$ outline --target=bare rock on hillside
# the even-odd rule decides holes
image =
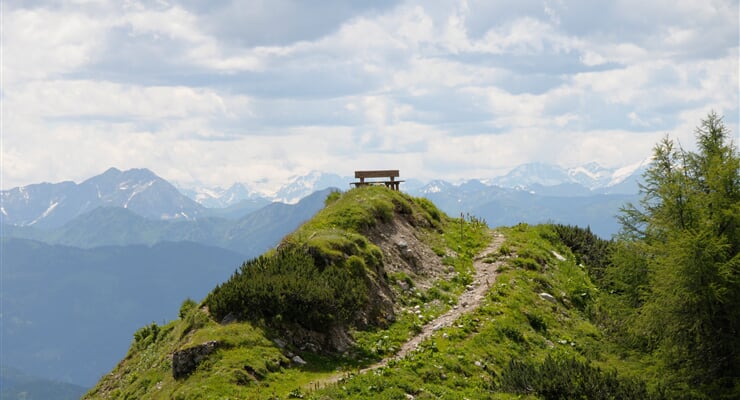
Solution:
[[[177,351],[173,354],[172,361],[172,371],[174,379],[179,379],[184,378],[191,374],[197,367],[204,360],[217,349],[219,343],[216,341],[209,341],[198,345]]]
[[[331,328],[325,333],[306,329],[296,324],[284,324],[282,338],[276,339],[275,340],[279,347],[284,348],[289,343],[291,347],[302,351],[342,353],[346,351],[354,345],[354,342],[348,333],[346,328],[335,326]]]
[[[548,293],[544,292],[543,292],[539,294],[539,297],[543,299],[552,303],[557,303],[557,299],[552,295]]]
[[[416,286],[427,290],[436,279],[448,274],[448,269],[441,263],[441,258],[434,253],[428,244],[424,243],[421,236],[424,235],[424,231],[419,230],[416,222],[412,223],[405,215],[397,215],[392,221],[380,224],[367,233],[368,238],[382,250],[384,258],[384,269],[386,273],[403,272],[409,275],[413,280]]]
[[[383,252],[383,264],[370,267],[368,283],[368,305],[355,316],[351,324],[361,329],[368,327],[386,327],[396,319],[395,296],[388,280],[388,273],[403,272],[413,280],[413,286],[423,290],[431,287],[434,281],[443,277],[448,277],[452,274],[442,263],[440,258],[423,239],[426,231],[418,229],[424,224],[413,219],[413,215],[396,212],[394,218],[387,222],[380,222],[374,227],[363,234]],[[283,334],[280,338],[301,351],[343,353],[354,344],[346,326],[335,326],[324,332],[317,332],[295,324],[287,324],[282,327]]]

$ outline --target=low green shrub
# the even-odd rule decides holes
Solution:
[[[547,329],[547,325],[543,317],[537,314],[533,313],[524,313],[531,327],[536,331],[542,333],[546,333]]]
[[[605,240],[592,233],[589,227],[585,228],[574,226],[557,224],[553,226],[560,240],[573,252],[576,257],[576,264],[584,264],[591,278],[597,281],[601,281],[604,276],[604,271],[610,262],[613,245],[612,241]]]
[[[185,335],[193,330],[198,329],[204,326],[208,323],[209,319],[208,315],[196,308],[192,308],[182,319],[184,323],[183,329],[180,337],[184,337]]]
[[[438,208],[429,200],[425,198],[415,198],[414,201],[423,209],[428,213],[432,220],[437,222],[441,222],[442,218],[442,214]]]
[[[518,257],[511,260],[512,265],[518,268],[522,268],[528,270],[537,271],[541,268],[537,261],[531,258],[525,257]]]
[[[181,305],[178,315],[179,319],[184,319],[188,314],[191,310],[197,307],[197,303],[193,300],[190,298],[186,298]]]
[[[637,399],[647,399],[663,397],[653,393],[649,393],[643,381],[618,376],[615,371],[604,371],[599,368],[573,358],[556,359],[548,355],[541,364],[531,361],[519,361],[512,359],[499,375],[499,389],[511,393],[540,396],[545,399]]]
[[[327,196],[325,200],[324,201],[325,206],[327,206],[337,201],[341,196],[342,195],[340,191],[336,190],[332,190]]]
[[[155,323],[153,322],[149,325],[147,325],[137,330],[134,334],[134,347],[141,349],[145,348],[149,345],[156,342],[158,338],[160,331],[160,327]]]
[[[247,262],[226,282],[216,287],[207,297],[205,302],[214,318],[220,319],[231,313],[250,320],[270,320],[297,323],[307,328],[319,331],[325,331],[338,322],[340,324],[349,322],[367,301],[368,289],[361,263],[354,262],[348,267],[331,264],[319,269],[315,264],[314,258],[306,249],[284,248],[269,256],[262,256]]]
[[[504,336],[516,343],[524,343],[526,340],[522,333],[515,328],[508,326],[503,326],[499,328],[499,329]]]

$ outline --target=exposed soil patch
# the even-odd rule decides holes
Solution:
[[[370,370],[385,366],[390,359],[400,359],[404,357],[411,351],[415,350],[421,342],[430,337],[434,331],[451,325],[462,315],[475,309],[480,305],[489,289],[494,282],[497,274],[497,270],[501,261],[490,263],[484,262],[484,258],[488,255],[497,252],[504,239],[503,235],[494,232],[492,241],[474,260],[475,275],[473,281],[468,287],[466,291],[459,297],[458,304],[448,311],[423,326],[422,331],[403,345],[397,354],[378,363],[368,368]]]
[[[442,275],[446,273],[447,267],[443,265],[440,257],[432,251],[428,244],[424,243],[422,238],[417,235],[425,234],[405,218],[397,215],[391,222],[381,224],[367,233],[367,237],[382,250],[384,269],[386,273],[403,272],[408,274],[419,288],[427,289]]]

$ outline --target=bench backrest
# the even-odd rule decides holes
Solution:
[[[355,171],[355,178],[359,179],[362,178],[376,178],[389,177],[393,178],[400,177],[399,170],[372,170],[368,171]]]

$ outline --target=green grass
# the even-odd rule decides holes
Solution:
[[[575,264],[575,257],[556,237],[551,227],[522,225],[501,230],[507,237],[505,254],[513,255],[483,304],[477,311],[463,316],[455,325],[440,330],[421,346],[419,351],[375,373],[352,377],[334,386],[310,393],[308,399],[362,398],[403,399],[408,393],[418,399],[539,398],[533,395],[506,393],[500,378],[512,360],[525,360],[536,366],[551,359],[576,360],[563,365],[593,365],[591,372],[600,368],[606,382],[615,370],[628,387],[629,379],[637,378],[640,365],[621,360],[612,353],[615,349],[604,337],[598,328],[589,321],[582,308],[590,303],[592,297],[581,294],[595,290],[585,271]],[[557,302],[551,303],[539,297],[540,292],[547,292],[555,296]],[[516,261],[519,254],[529,260],[525,266]],[[565,261],[556,260],[552,250],[566,257]]]
[[[90,398],[151,399],[221,399],[230,398],[275,399],[301,398],[312,399],[406,399],[408,394],[417,399],[532,399],[541,397],[516,385],[554,367],[559,372],[540,391],[568,389],[569,370],[587,377],[590,386],[576,390],[601,391],[601,385],[640,384],[641,374],[651,369],[638,355],[631,354],[615,343],[587,318],[601,296],[586,272],[552,226],[519,225],[499,230],[507,237],[499,252],[485,255],[485,263],[506,260],[497,279],[479,309],[464,315],[451,326],[440,329],[403,360],[390,362],[387,366],[361,375],[357,371],[393,354],[426,323],[451,308],[473,276],[473,259],[490,240],[488,228],[474,218],[452,219],[439,212],[431,203],[382,188],[367,187],[332,195],[323,211],[284,240],[282,246],[308,249],[319,268],[360,268],[370,280],[383,274],[394,294],[397,314],[394,322],[350,329],[356,345],[343,353],[315,353],[290,346],[280,349],[272,339],[284,334],[280,325],[264,319],[219,325],[190,300],[183,303],[179,319],[163,326],[142,327],[126,358],[88,394]],[[392,219],[404,218],[418,228],[418,235],[453,272],[454,278],[436,281],[427,289],[421,289],[406,272],[384,274],[380,250],[363,235]],[[214,339],[220,347],[186,379],[174,380],[171,369],[171,353]],[[302,366],[290,361],[293,353],[309,362]],[[321,385],[327,378],[339,375],[343,378],[335,384]],[[554,303],[539,296],[543,292],[554,296]]]
[[[349,374],[392,353],[427,321],[448,310],[469,281],[472,270],[472,258],[489,239],[487,227],[474,219],[458,220],[447,217],[426,199],[414,199],[404,194],[377,187],[364,187],[341,194],[333,194],[326,200],[327,207],[283,241],[279,247],[305,249],[315,258],[317,268],[361,268],[368,279],[378,279],[377,274],[382,273],[382,254],[379,248],[368,241],[364,234],[395,218],[403,218],[418,229],[417,234],[458,273],[456,279],[438,282],[428,290],[415,289],[403,292],[397,282],[411,279],[403,276],[388,277],[400,307],[410,309],[418,305],[424,314],[401,313],[393,323],[351,330],[357,344],[344,354],[314,353],[291,347],[279,348],[272,339],[283,334],[273,321],[260,319],[223,325],[217,323],[191,301],[183,302],[179,319],[162,326],[150,325],[141,329],[126,358],[88,394],[88,398],[154,399],[292,398],[309,395],[319,381],[337,374]],[[176,380],[172,377],[171,356],[173,352],[212,340],[219,341],[218,349],[187,378]],[[289,353],[299,355],[308,362],[305,366],[292,363],[288,357]],[[276,251],[270,251],[263,257],[275,257]]]

